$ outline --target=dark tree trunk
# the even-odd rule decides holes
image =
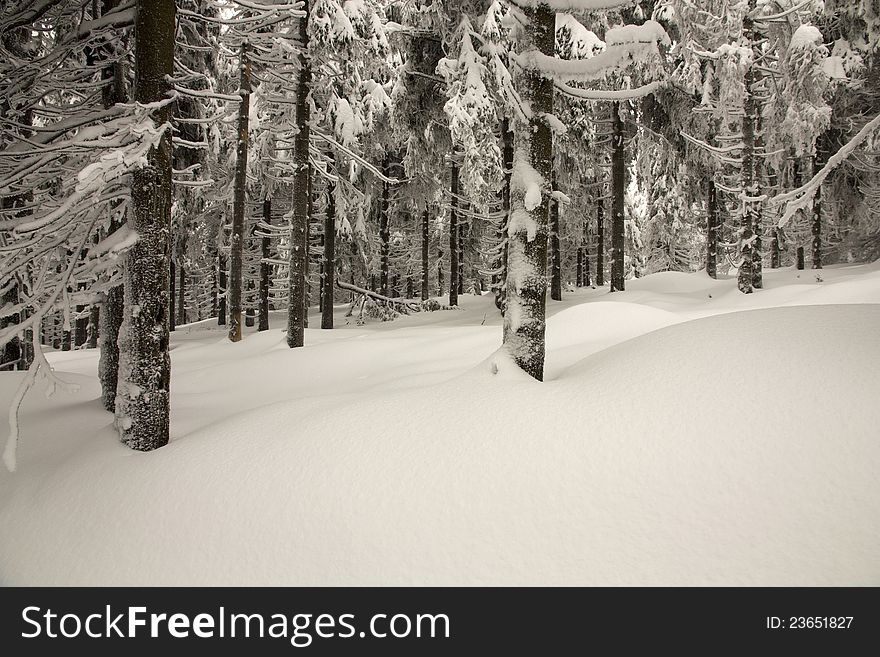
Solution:
[[[100,337],[99,350],[98,376],[101,384],[103,406],[107,411],[114,412],[118,384],[119,352],[118,338],[124,315],[124,285],[118,285],[108,290],[104,296],[99,312],[97,333]],[[112,80],[112,84],[106,86],[102,91],[102,100],[104,108],[109,108],[119,102],[126,102],[128,98],[125,81],[125,69],[123,61],[118,61],[111,65],[103,67],[102,74],[104,80]],[[123,223],[112,217],[107,234],[115,232]],[[118,4],[118,0],[109,0],[102,5],[105,13]],[[101,51],[105,60],[113,56],[112,48],[108,45]]]
[[[816,190],[813,202],[813,212],[811,226],[811,265],[812,269],[822,269],[822,241],[821,237],[823,204],[822,197],[822,186],[820,185]],[[828,136],[827,132],[819,138],[817,145],[817,153],[813,160],[813,172],[814,174],[822,169],[827,161],[829,151]]]
[[[222,253],[218,253],[218,295],[219,299],[218,304],[218,325],[224,327],[227,323],[227,281],[226,258]]]
[[[507,308],[504,318],[504,345],[511,358],[525,372],[537,380],[543,380],[545,352],[548,205],[545,198],[535,206],[526,202],[527,188],[511,189],[514,215],[522,212],[527,221],[517,221],[511,226],[508,241],[508,273],[506,282]],[[525,70],[521,76],[520,95],[531,106],[532,116],[526,121],[517,121],[516,131],[517,151],[541,178],[542,186],[550,182],[553,161],[552,132],[544,116],[553,112],[553,82],[535,70]],[[546,56],[553,56],[555,49],[555,11],[545,4],[540,4],[532,8],[523,8],[531,23],[524,36],[524,48],[533,48]]]
[[[177,290],[178,308],[177,312],[178,320],[181,324],[185,324],[187,320],[186,314],[185,303],[186,273],[184,265],[182,263],[178,265],[178,283]]]
[[[169,331],[175,331],[177,322],[176,318],[175,305],[174,301],[176,297],[176,266],[173,258],[171,256],[169,266],[169,280],[170,284],[169,293]]]
[[[600,188],[600,196],[597,200],[596,207],[597,236],[596,259],[596,285],[602,287],[605,282],[604,276],[605,234],[604,199],[602,195],[604,192],[604,184]]]
[[[384,296],[389,296],[390,244],[389,205],[389,184],[383,181],[382,194],[379,215],[380,257],[380,288],[379,292]],[[390,171],[390,156],[386,154],[383,164],[383,174],[388,178]]]
[[[449,299],[449,306],[458,306],[459,282],[459,236],[457,211],[458,203],[457,198],[459,191],[459,171],[457,162],[453,159],[451,163],[450,188],[451,194],[450,205],[451,203],[449,234],[450,268]]]
[[[548,202],[550,203],[549,214],[549,240],[551,260],[552,265],[551,272],[551,299],[557,301],[562,301],[561,249],[560,246],[560,236],[559,203],[558,199],[551,197]],[[554,173],[551,185],[554,191],[556,188],[556,180]]]
[[[119,365],[119,349],[118,345],[119,331],[123,321],[124,295],[124,289],[121,284],[107,291],[103,305],[100,312],[100,325],[101,347],[98,371],[102,386],[102,403],[105,409],[111,412],[115,411],[115,405],[118,381],[117,377]]]
[[[90,308],[88,320],[87,339],[87,348],[94,349],[98,347],[100,314],[100,306],[95,302]]]
[[[311,78],[311,63],[307,55],[301,53],[301,67],[299,72],[295,106],[296,114],[297,133],[294,138],[293,157],[295,169],[293,192],[290,250],[287,345],[292,348],[304,346],[305,321],[307,248],[310,165],[309,160],[310,112],[309,101]],[[307,16],[300,20],[300,29],[299,38],[304,52],[308,45]],[[310,2],[305,0],[302,8],[308,16]]]
[[[745,77],[745,97],[743,110],[742,129],[743,140],[741,185],[743,194],[749,199],[754,199],[758,194],[756,154],[756,125],[758,113],[757,101],[754,94],[755,78],[754,66],[749,65]],[[740,265],[737,280],[738,289],[744,293],[750,293],[754,291],[756,250],[754,229],[759,219],[757,203],[753,200],[746,200],[740,225],[739,244]],[[750,47],[752,36],[752,21],[747,15],[743,22],[744,35]],[[754,0],[750,0],[749,5],[750,9],[754,9]]]
[[[718,227],[719,225],[718,214],[717,190],[714,179],[711,174],[708,180],[707,207],[707,260],[706,271],[709,277],[714,279],[717,278],[717,259]]]
[[[763,202],[754,202],[753,224],[754,240],[752,252],[752,284],[755,289],[763,289]],[[762,124],[761,111],[756,97],[755,99],[756,106],[755,131],[754,169],[755,191],[756,195],[764,185],[764,166],[763,157],[764,149],[762,133]]]
[[[623,291],[625,287],[624,254],[625,235],[624,210],[625,176],[624,147],[624,136],[623,123],[620,117],[619,102],[614,102],[612,106],[613,122],[612,145],[612,238],[611,261],[611,291]]]
[[[780,243],[779,245],[780,236],[779,229],[775,226],[771,232],[771,268],[776,269],[780,268]]]
[[[429,297],[429,239],[430,235],[429,230],[429,222],[430,218],[427,203],[422,215],[421,230],[421,299],[426,301]]]
[[[246,202],[247,192],[247,168],[249,133],[249,113],[251,86],[250,77],[250,63],[248,57],[246,41],[241,45],[240,62],[240,96],[237,137],[236,164],[233,195],[233,216],[230,240],[230,265],[229,322],[228,337],[231,342],[239,342],[242,338],[243,255],[244,251]]]
[[[464,270],[465,260],[464,256],[465,246],[465,235],[467,227],[467,222],[463,217],[457,222],[458,236],[458,240],[457,245],[458,253],[457,257],[458,265],[457,279],[458,283],[458,295],[464,294],[465,284],[465,277]],[[465,211],[468,206],[464,206]]]
[[[503,245],[501,253],[499,266],[495,268],[499,270],[499,283],[495,297],[495,304],[504,316],[506,306],[506,282],[508,262],[508,230],[511,205],[511,180],[514,152],[514,135],[508,119],[504,119],[501,124],[502,144],[502,152],[505,182],[502,188],[502,209],[503,217],[498,230],[498,238]]]
[[[321,329],[332,329],[334,325],[333,307],[334,295],[335,263],[336,259],[335,246],[336,228],[335,205],[335,185],[330,181],[327,197],[327,205],[325,210],[324,227],[323,269],[322,280],[322,316]]]
[[[116,423],[123,442],[133,449],[150,450],[167,444],[169,437],[169,406],[170,370],[168,309],[169,305],[169,271],[172,183],[172,148],[170,131],[166,130],[157,146],[149,152],[146,166],[136,171],[132,181],[133,226],[140,238],[127,253],[125,260],[125,311],[120,340],[120,385],[116,401]],[[174,68],[175,0],[138,0],[135,23],[136,100],[144,105],[167,99]],[[153,112],[153,120],[157,126],[171,123],[171,106],[166,104]]]
[[[804,247],[801,246],[796,248],[796,266],[798,270],[803,270],[805,267],[805,252]]]
[[[443,258],[444,254],[442,248],[438,248],[437,274],[438,288],[438,296],[443,296],[444,292],[444,281]]]
[[[261,238],[261,256],[260,271],[259,294],[259,312],[258,331],[265,331],[269,329],[269,319],[270,265],[266,261],[270,256],[270,238],[267,231]],[[265,198],[263,205],[263,222],[268,225],[271,225],[271,199]]]

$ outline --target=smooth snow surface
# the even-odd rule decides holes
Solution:
[[[0,472],[0,584],[453,585],[880,585],[880,404],[880,266],[831,267],[821,272],[765,271],[766,290],[741,296],[732,280],[711,281],[702,274],[665,273],[627,282],[627,293],[580,289],[549,305],[547,383],[534,383],[498,353],[501,321],[489,297],[462,296],[462,310],[420,314],[383,324],[347,325],[339,305],[335,331],[306,330],[306,348],[291,350],[284,345],[281,312],[271,330],[232,345],[210,321],[179,328],[172,338],[172,444],[152,453],[134,453],[117,442],[110,414],[101,411],[94,350],[50,354],[61,378],[81,384],[79,392],[47,399],[36,390],[23,403],[18,473]],[[0,374],[0,400],[5,408],[23,373]]]

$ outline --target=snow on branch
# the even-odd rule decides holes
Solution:
[[[585,100],[602,101],[623,101],[637,99],[651,94],[668,86],[667,80],[659,80],[635,88],[618,90],[585,89],[575,88],[560,82],[555,82],[555,88],[559,91],[569,96]]]
[[[521,67],[538,71],[545,76],[560,82],[573,81],[590,81],[603,79],[607,74],[621,69],[630,64],[647,62],[659,55],[658,44],[670,45],[670,39],[661,25],[655,21],[650,20],[641,25],[628,25],[609,29],[605,34],[606,50],[588,59],[566,60],[542,53],[536,49],[530,49],[516,56],[516,61]]]
[[[559,12],[585,12],[597,10],[607,10],[626,6],[634,4],[634,0],[510,0],[511,3],[521,8],[535,8],[541,5],[546,6]]]
[[[784,212],[778,222],[778,227],[783,227],[797,211],[806,208],[811,202],[813,197],[831,171],[841,164],[848,157],[876,130],[880,127],[880,114],[878,114],[861,129],[848,143],[841,147],[809,181],[800,187],[775,197],[770,202],[771,207],[785,204]]]

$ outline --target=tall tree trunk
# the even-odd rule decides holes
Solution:
[[[549,239],[551,259],[551,299],[557,301],[562,301],[561,251],[560,244],[560,239],[559,200],[552,196],[548,201],[550,203],[549,214]],[[551,186],[554,191],[556,188],[555,172],[552,176]]]
[[[166,129],[158,144],[148,154],[147,165],[134,173],[131,194],[133,227],[140,237],[125,256],[125,306],[123,324],[120,335],[120,383],[116,400],[116,424],[123,442],[133,449],[150,450],[167,444],[169,437],[169,401],[170,373],[168,307],[172,181],[172,150],[170,129]],[[136,100],[143,105],[167,100],[174,68],[175,0],[138,0],[135,21]],[[154,110],[153,119],[157,126],[169,126],[171,118],[171,106],[166,104]]]
[[[714,178],[711,174],[708,179],[707,190],[707,249],[706,253],[707,257],[706,271],[709,277],[714,279],[717,278],[717,260],[718,226],[719,226],[718,215],[717,189],[715,183]]]
[[[294,139],[293,158],[295,169],[293,192],[290,250],[287,344],[292,348],[304,346],[306,284],[305,275],[308,255],[307,246],[310,166],[309,161],[310,110],[309,103],[311,80],[311,62],[307,55],[308,35],[307,26],[310,1],[306,0],[301,8],[306,12],[306,16],[300,19],[301,65],[299,73],[295,104],[297,131]]]
[[[751,293],[754,289],[754,264],[756,259],[755,228],[758,221],[758,204],[753,199],[758,196],[758,189],[756,155],[756,125],[758,113],[757,101],[754,94],[755,78],[754,65],[749,65],[745,77],[745,95],[743,111],[742,128],[743,141],[741,187],[746,199],[743,204],[743,211],[739,234],[739,248],[740,264],[737,280],[738,289],[744,293]],[[752,19],[747,15],[743,22],[744,35],[751,48],[753,32]],[[754,0],[750,0],[749,8],[754,9],[755,5]]]
[[[227,269],[226,258],[222,251],[218,250],[218,275],[217,279],[218,285],[218,326],[224,326],[227,324]]]
[[[457,163],[453,157],[451,164],[450,184],[451,198],[449,237],[450,265],[449,302],[449,306],[457,306],[459,289],[459,235],[457,209],[459,188],[459,171]]]
[[[381,201],[379,211],[380,260],[380,293],[385,296],[389,296],[390,245],[389,206],[389,184],[383,180]],[[387,178],[390,173],[390,156],[386,153],[383,163],[383,175]]]
[[[625,176],[624,149],[624,136],[623,123],[620,117],[619,102],[614,102],[612,106],[613,122],[612,145],[612,238],[611,261],[611,291],[623,291],[625,287],[624,256],[625,233],[624,210]]]
[[[247,51],[247,41],[241,45],[240,60],[240,97],[237,138],[236,165],[233,196],[233,217],[230,241],[230,263],[229,322],[228,337],[231,342],[239,342],[242,338],[242,309],[243,263],[247,185],[247,168],[249,133],[249,113],[251,86],[250,77],[250,64]]]
[[[755,289],[763,289],[763,202],[759,201],[754,203],[754,220],[753,227],[754,239],[752,253],[752,284]],[[755,179],[755,189],[756,195],[765,185],[765,173],[763,133],[761,111],[757,104],[759,99],[755,98],[756,106],[755,131],[754,171]]]
[[[169,258],[169,317],[169,331],[175,331],[177,322],[175,305],[174,301],[176,297],[176,265],[173,256]]]
[[[542,380],[545,355],[545,324],[548,207],[546,195],[552,172],[552,135],[549,124],[543,117],[553,112],[553,82],[532,68],[521,73],[520,97],[531,107],[532,113],[528,121],[516,121],[516,154],[514,160],[514,186],[511,191],[512,214],[508,240],[507,309],[504,318],[504,346],[516,364],[534,379]],[[545,4],[523,9],[530,20],[530,29],[523,33],[525,51],[536,50],[546,56],[553,56],[555,48],[555,11]],[[535,204],[535,186],[539,187],[542,198]]]
[[[458,235],[457,247],[458,251],[457,259],[458,263],[458,273],[457,277],[458,285],[458,295],[464,294],[465,286],[465,259],[464,255],[465,249],[465,239],[468,223],[463,215],[457,223]],[[462,209],[466,212],[469,207],[466,203]]]
[[[333,182],[328,183],[327,205],[325,210],[324,229],[323,267],[322,286],[322,329],[332,329],[334,325],[333,307],[334,295],[334,284],[336,255],[335,250],[336,225],[335,208],[335,186]]]
[[[181,324],[185,324],[187,320],[186,316],[185,301],[186,275],[186,271],[182,261],[178,266],[178,282],[177,291],[178,307],[177,312],[178,320]]]
[[[269,321],[270,265],[266,261],[270,256],[270,238],[268,232],[264,231],[261,241],[261,254],[260,271],[259,294],[259,310],[258,331],[265,331],[269,329]],[[268,225],[271,225],[271,198],[265,198],[263,205],[263,222]]]
[[[823,203],[822,198],[822,184],[815,191],[813,202],[813,212],[811,226],[811,269],[822,269],[822,241],[821,236]],[[828,136],[826,131],[819,139],[817,145],[817,152],[813,159],[813,174],[822,169],[827,161],[829,151]]]
[[[600,195],[596,203],[597,244],[596,251],[596,285],[600,287],[604,285],[605,239],[604,195],[604,183],[600,187]]]
[[[429,246],[430,238],[429,225],[430,217],[427,202],[422,215],[421,230],[421,298],[423,301],[429,299]]]
[[[443,259],[444,253],[441,247],[438,244],[437,276],[438,288],[437,296],[443,296],[444,292],[444,280]]]
[[[506,282],[508,262],[508,230],[511,206],[511,177],[513,165],[514,149],[514,134],[511,129],[509,120],[505,117],[501,124],[502,146],[502,153],[504,169],[504,184],[502,188],[502,220],[498,230],[498,237],[503,245],[500,257],[500,266],[496,267],[499,271],[499,283],[495,297],[495,305],[501,312],[503,317],[506,309]]]
[[[124,315],[124,286],[120,284],[108,290],[104,296],[99,312],[99,327],[97,332],[100,336],[99,346],[100,350],[98,369],[98,377],[101,383],[103,408],[114,413],[118,382],[119,352],[118,338]],[[108,109],[117,103],[127,102],[128,98],[125,81],[125,66],[122,61],[118,61],[110,66],[106,66],[102,71],[102,77],[106,80],[112,79],[112,84],[106,85],[102,91],[103,106]],[[113,217],[110,222],[108,236],[123,226],[123,221]],[[110,0],[103,5],[105,13],[118,4],[118,0]],[[108,45],[103,51],[107,59],[114,54]]]

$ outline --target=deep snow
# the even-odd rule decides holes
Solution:
[[[50,354],[61,378],[81,384],[79,392],[47,398],[35,390],[24,403],[18,472],[0,472],[0,582],[7,584],[305,584],[879,585],[880,526],[880,405],[880,266],[828,267],[818,282],[813,271],[766,271],[766,289],[747,296],[737,293],[734,280],[711,281],[702,274],[665,273],[627,282],[627,293],[580,289],[549,305],[547,383],[534,383],[497,355],[501,322],[489,297],[463,296],[461,310],[426,313],[382,324],[346,325],[339,305],[336,331],[307,330],[305,349],[289,350],[283,341],[281,312],[270,330],[233,345],[209,322],[182,327],[172,337],[172,444],[153,453],[135,453],[118,444],[110,415],[100,410],[95,351]],[[0,401],[5,409],[22,374],[0,374]]]

